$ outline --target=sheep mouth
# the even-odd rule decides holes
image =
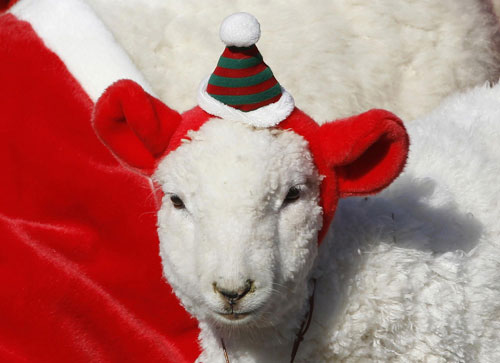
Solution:
[[[224,319],[231,321],[239,321],[244,319],[252,315],[253,311],[248,311],[250,312],[237,312],[225,313],[217,312],[217,316],[218,315]]]

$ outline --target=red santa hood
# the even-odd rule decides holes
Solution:
[[[226,46],[213,73],[201,82],[198,92],[198,106],[181,114],[172,109],[150,94],[133,80],[121,80],[108,87],[96,104],[93,122],[97,133],[104,142],[124,164],[146,175],[152,175],[163,158],[182,144],[182,140],[190,138],[189,131],[197,131],[206,122],[215,117],[225,118],[259,128],[273,127],[295,132],[306,140],[318,171],[323,177],[321,184],[320,202],[323,212],[323,223],[318,235],[318,244],[325,237],[334,215],[339,198],[374,194],[386,187],[400,174],[406,162],[409,140],[402,121],[395,115],[385,110],[375,109],[341,120],[336,120],[320,125],[295,106],[293,98],[277,81],[255,44],[260,37],[260,25],[253,15],[246,13],[235,13],[225,18],[220,29],[220,36]]]
[[[157,201],[149,180],[122,166],[96,137],[90,123],[94,103],[107,86],[121,78],[133,79],[152,94],[146,81],[92,10],[82,0],[21,0],[0,16],[0,157],[2,170],[0,178],[0,290],[0,361],[26,361],[75,362],[106,361],[193,362],[199,354],[197,324],[183,309],[162,276],[156,231]],[[9,3],[3,1],[0,9]]]

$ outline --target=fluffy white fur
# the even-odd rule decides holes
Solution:
[[[378,197],[348,199],[341,201],[333,227],[317,253],[315,239],[322,222],[317,204],[319,179],[304,141],[292,132],[254,129],[235,121],[212,119],[197,132],[192,132],[188,141],[162,161],[155,176],[166,194],[159,215],[160,248],[166,276],[188,310],[200,320],[202,352],[199,361],[224,362],[220,339],[224,339],[232,362],[288,362],[296,332],[308,307],[311,276],[318,279],[315,310],[311,327],[299,351],[297,362],[368,361],[391,362],[496,362],[500,360],[500,252],[499,202],[500,148],[496,142],[500,136],[500,85],[492,89],[485,86],[451,98],[429,116],[408,125],[413,146],[406,172],[390,187]],[[239,321],[231,322],[217,314],[224,311],[223,299],[213,288],[213,281],[229,289],[237,289],[247,279],[255,280],[256,289],[244,298],[238,308],[240,312],[256,311]],[[298,202],[282,205],[286,192],[294,185],[300,186],[302,193]],[[175,209],[170,200],[173,193],[185,201],[186,209]]]
[[[500,173],[500,147],[496,141],[500,135],[500,85],[491,89],[486,86],[449,98],[435,112],[408,125],[412,144],[409,162],[403,175],[381,195],[374,198],[345,199],[340,205],[329,240],[320,250],[320,295],[317,312],[321,325],[313,325],[312,342],[302,353],[312,355],[317,349],[317,361],[333,361],[490,362],[500,361],[500,269],[500,228],[499,223],[500,187],[498,180]],[[327,344],[327,349],[317,348]]]
[[[358,113],[373,107],[387,108],[407,120],[422,116],[437,106],[443,97],[457,90],[480,84],[487,80],[495,81],[500,77],[496,18],[489,10],[488,0],[421,0],[417,1],[325,0],[306,2],[300,0],[246,1],[213,0],[208,3],[192,0],[129,0],[125,1],[87,0],[107,24],[150,82],[158,95],[170,106],[181,111],[196,105],[196,91],[200,81],[212,72],[224,47],[220,41],[218,33],[221,21],[224,17],[235,12],[244,11],[254,14],[260,22],[262,34],[258,47],[280,83],[294,96],[296,104],[319,122]]]

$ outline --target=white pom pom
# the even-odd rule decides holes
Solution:
[[[220,30],[220,38],[227,46],[248,47],[256,43],[260,37],[260,24],[254,16],[248,13],[240,12],[241,13],[236,13],[226,17],[222,23]]]

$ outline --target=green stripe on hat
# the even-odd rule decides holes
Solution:
[[[227,58],[223,56],[221,56],[218,62],[217,66],[219,67],[231,69],[243,69],[255,66],[261,63],[262,61],[262,56],[259,54],[258,56],[249,58],[237,59]]]
[[[262,92],[254,94],[248,95],[215,95],[211,94],[210,96],[225,104],[230,105],[242,105],[262,102],[272,98],[282,93],[281,87],[278,82],[276,85]]]
[[[213,74],[211,76],[208,83],[213,86],[228,87],[248,87],[256,85],[268,80],[273,77],[272,71],[268,67],[260,72],[252,76],[238,78],[224,77]]]

